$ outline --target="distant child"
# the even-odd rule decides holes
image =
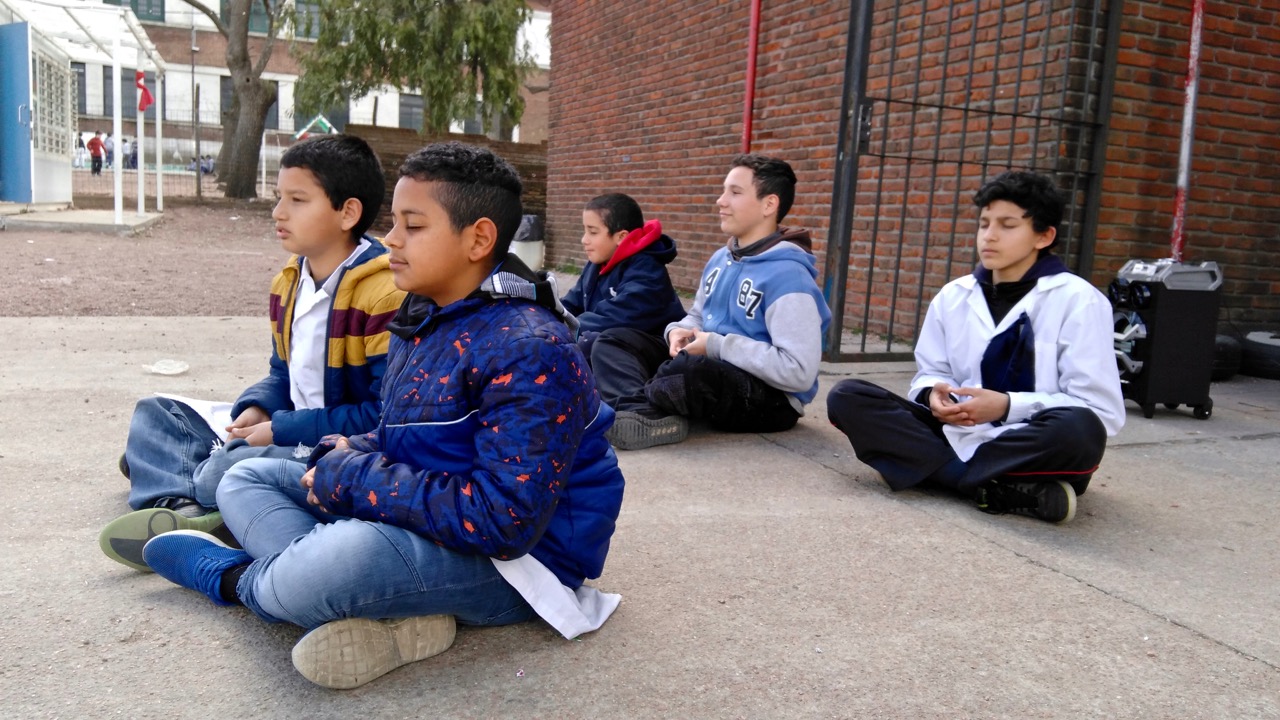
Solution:
[[[101,175],[106,150],[102,139],[102,135],[101,131],[95,131],[92,138],[86,142],[86,147],[90,155],[91,163],[91,175]]]
[[[1048,177],[1028,172],[1005,172],[982,186],[973,199],[980,212],[976,243],[981,265],[971,274],[946,284],[931,302],[915,350],[918,369],[906,399],[863,380],[844,380],[828,396],[829,420],[848,436],[858,458],[878,471],[894,491],[926,483],[946,487],[973,498],[980,509],[991,513],[1018,512],[1059,524],[1070,521],[1102,457],[1106,440],[1123,426],[1125,415],[1113,345],[1112,311],[1108,300],[1085,280],[1071,273],[1052,251],[1065,206],[1063,196]]]
[[[218,503],[243,550],[228,548],[211,535],[190,531],[163,534],[148,542],[143,555],[157,573],[222,605],[243,604],[266,620],[290,622],[311,629],[292,650],[293,664],[304,677],[326,687],[351,688],[450,647],[457,623],[500,626],[541,616],[568,638],[599,628],[620,600],[582,584],[601,574],[622,500],[624,480],[605,434],[614,416],[594,390],[592,375],[566,324],[551,284],[507,252],[521,219],[521,181],[512,166],[487,150],[453,142],[429,146],[409,156],[401,167],[392,207],[395,225],[386,238],[396,285],[410,293],[393,321],[382,421],[373,433],[325,439],[307,467],[281,460],[253,459],[234,466],[218,489]]]
[[[831,316],[815,279],[817,272],[808,230],[780,227],[794,200],[796,178],[790,166],[782,160],[752,154],[735,157],[717,204],[721,230],[732,237],[708,262],[688,316],[667,326],[664,340],[602,334],[593,347],[593,364],[602,393],[618,413],[610,438],[617,449],[632,450],[681,441],[687,436],[688,418],[705,420],[715,429],[733,432],[776,432],[793,427],[817,392],[822,337]]]
[[[583,244],[588,260],[575,286],[562,298],[563,306],[578,317],[579,341],[587,358],[591,360],[590,348],[601,332],[614,329],[660,337],[667,325],[684,318],[685,310],[672,284],[666,267],[677,255],[674,241],[662,232],[662,225],[656,220],[645,222],[639,205],[629,195],[614,193],[595,197],[587,203],[583,213]]]
[[[150,570],[141,557],[144,543],[158,532],[184,528],[212,531],[222,526],[222,515],[213,511],[216,488],[227,469],[240,460],[253,457],[287,458],[302,467],[310,450],[327,434],[360,434],[376,427],[381,410],[380,390],[390,333],[385,329],[405,295],[395,287],[385,246],[363,234],[377,217],[386,190],[378,156],[362,139],[345,135],[326,135],[294,145],[283,154],[277,187],[279,199],[272,213],[281,245],[294,254],[271,283],[270,320],[273,348],[268,377],[245,390],[233,406],[228,442],[223,446],[212,428],[184,403],[162,398],[146,398],[137,402],[119,469],[131,482],[129,505],[136,510],[109,523],[100,534],[100,545],[106,556],[138,570]]]

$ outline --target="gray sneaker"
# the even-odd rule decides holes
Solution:
[[[621,410],[616,413],[614,424],[606,434],[614,448],[622,450],[639,450],[659,445],[677,443],[686,439],[688,432],[688,422],[684,417],[676,415],[649,417],[633,411]]]

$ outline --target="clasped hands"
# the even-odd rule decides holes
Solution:
[[[933,416],[943,423],[965,427],[998,421],[1008,414],[1010,398],[1006,393],[980,388],[961,387],[956,389],[943,381],[934,385],[929,396],[929,406]]]

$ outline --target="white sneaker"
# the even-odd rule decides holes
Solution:
[[[292,661],[299,673],[312,682],[328,688],[349,689],[361,686],[403,665],[434,656],[448,649],[454,642],[456,629],[455,618],[449,615],[434,615],[388,620],[354,618],[330,622],[307,633],[293,648]]]

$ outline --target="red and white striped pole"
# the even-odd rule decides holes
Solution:
[[[1194,133],[1194,118],[1198,85],[1204,6],[1204,0],[1193,0],[1192,22],[1185,90],[1184,110],[1180,142],[1180,149],[1171,243],[1171,257],[1176,262],[1181,262],[1185,241],[1185,221],[1187,196],[1189,191],[1189,173],[1191,162],[1191,149]]]

